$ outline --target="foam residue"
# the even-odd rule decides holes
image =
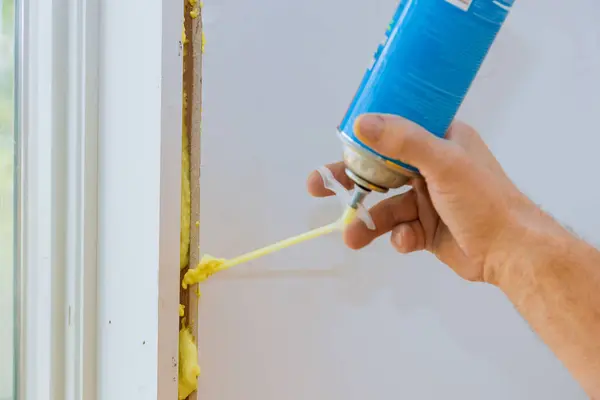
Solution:
[[[189,263],[190,229],[191,211],[190,157],[189,140],[187,130],[187,95],[184,90],[183,97],[183,102],[182,141],[182,156],[181,179],[181,200],[180,255],[180,269],[187,267]]]
[[[182,125],[181,192],[180,271],[189,266],[190,259],[191,215],[191,161],[189,128],[188,124],[189,110],[187,87],[185,80],[183,84],[182,107]],[[179,315],[181,319],[181,325],[178,342],[179,347],[178,358],[178,399],[182,400],[188,398],[197,388],[200,371],[197,345],[191,329],[186,323],[184,303],[179,305]],[[187,61],[189,56],[189,40],[185,25],[182,28],[181,44],[183,48],[183,69],[182,73],[185,77]]]
[[[196,343],[192,334],[188,326],[183,326],[180,331],[179,336],[179,366],[178,373],[179,377],[178,388],[178,396],[179,400],[185,399],[193,392],[197,389],[197,381],[200,374],[200,367],[198,363],[198,352]]]

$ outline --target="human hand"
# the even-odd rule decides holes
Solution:
[[[422,177],[410,181],[411,191],[387,198],[370,209],[377,230],[369,230],[361,220],[354,220],[343,233],[346,244],[353,249],[361,249],[380,236],[391,231],[391,243],[401,254],[424,250],[430,251],[462,277],[468,280],[496,283],[498,270],[527,234],[528,221],[543,219],[543,213],[515,187],[475,130],[464,123],[456,122],[450,128],[445,139],[440,139],[408,120],[390,115],[368,114],[357,120],[355,131],[360,140],[383,155],[409,163],[420,170]],[[324,188],[320,174],[313,172],[308,179],[308,191],[315,197],[324,197],[334,194]],[[354,184],[345,174],[343,162],[327,165],[336,178],[349,190]]]

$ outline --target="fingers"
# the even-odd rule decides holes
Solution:
[[[427,187],[422,178],[411,180],[413,188],[414,195],[418,216],[416,220],[403,223],[393,228],[390,240],[393,247],[402,254],[406,254],[418,251],[427,250],[432,242],[439,220],[428,193]]]
[[[333,195],[335,194],[324,187],[324,183],[320,175],[317,171],[313,171],[309,176],[307,180],[307,190],[312,196],[319,197],[325,197]],[[326,165],[326,166],[332,173],[337,181],[341,183],[348,190],[352,189],[354,184],[348,177],[345,172],[345,166],[343,162],[339,162]]]
[[[483,280],[482,271],[481,269],[473,265],[473,260],[467,257],[456,241],[447,227],[440,227],[435,236],[435,242],[433,245],[433,253],[440,261],[449,266],[461,277],[470,281],[479,281]]]
[[[416,220],[398,225],[392,231],[391,237],[390,239],[393,246],[398,252],[405,254],[425,250],[426,246],[426,238],[425,231],[420,221]]]
[[[420,223],[425,235],[424,240],[424,245],[426,249],[430,249],[434,238],[434,236],[440,221],[439,217],[432,202],[426,183],[422,178],[412,179],[411,183],[415,192]]]
[[[383,114],[365,114],[356,121],[355,132],[357,137],[365,144],[383,155],[393,159],[397,159],[414,166],[419,169],[424,176],[433,175],[440,171],[447,170],[450,166],[455,167],[460,148],[448,140],[440,139],[416,124],[401,117]]]
[[[380,236],[389,232],[398,225],[407,222],[418,219],[418,213],[415,195],[414,191],[409,192],[386,199],[371,208],[370,214],[376,226],[376,230],[371,230],[360,220],[353,221],[347,228],[344,233],[344,240],[347,246],[356,250],[363,248]]]

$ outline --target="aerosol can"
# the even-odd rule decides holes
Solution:
[[[346,174],[358,185],[351,204],[355,209],[371,191],[383,193],[404,186],[410,178],[419,175],[419,170],[399,160],[387,158],[361,142],[355,135],[354,124],[359,116],[366,113],[381,113],[397,115],[417,123],[436,136],[444,137],[505,20],[515,0],[401,0],[382,42],[379,46],[350,106],[338,129],[343,145]]]

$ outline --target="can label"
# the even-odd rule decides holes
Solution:
[[[445,0],[449,3],[463,10],[464,11],[468,11],[471,5],[472,1],[473,0]]]
[[[351,104],[339,127],[340,132],[353,143],[388,161],[414,172],[418,169],[397,160],[390,159],[378,154],[358,140],[354,133],[354,121],[361,115],[367,113],[380,113],[398,115],[416,123],[440,138],[445,135],[494,40],[506,18],[514,0],[403,0],[399,5],[388,27],[384,40],[379,46]]]

